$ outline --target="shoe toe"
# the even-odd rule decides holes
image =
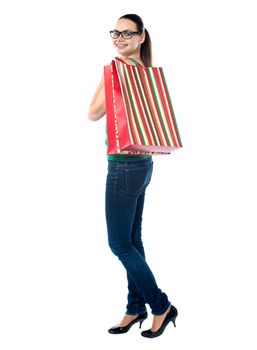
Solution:
[[[142,332],[141,333],[141,334],[143,337],[152,338],[154,337],[154,332],[153,332],[149,329],[150,330],[146,330]]]
[[[129,329],[127,327],[123,327],[115,326],[111,328],[107,331],[110,333],[113,334],[121,334],[126,333]]]

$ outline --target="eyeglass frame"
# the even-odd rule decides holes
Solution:
[[[117,30],[112,30],[109,32],[112,39],[118,39],[120,36],[121,35],[123,39],[131,39],[133,35],[140,35],[144,32],[142,31],[133,31],[125,30],[121,32]],[[130,36],[129,38],[124,38],[123,33],[126,32],[131,35]],[[118,38],[114,38],[112,37],[112,33],[113,33],[116,32],[120,34],[116,37]]]

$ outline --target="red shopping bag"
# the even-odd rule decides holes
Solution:
[[[171,101],[164,75],[162,67],[149,67],[128,65],[119,58],[115,58],[110,65],[104,67],[105,90],[106,104],[108,148],[107,154],[129,154],[133,155],[150,154],[168,154],[182,146],[180,137]]]

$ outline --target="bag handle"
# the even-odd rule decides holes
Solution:
[[[143,66],[145,65],[143,65],[137,61],[133,58],[132,57],[128,57],[128,59],[132,60],[136,65],[137,66],[145,67]],[[125,64],[127,64],[124,60],[118,57],[116,57],[114,58],[120,61]]]

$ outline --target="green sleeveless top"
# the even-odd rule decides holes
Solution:
[[[150,158],[152,156],[135,156],[131,155],[115,154],[108,154],[107,157],[108,160],[121,161],[134,161],[146,159]],[[136,60],[130,57],[128,58],[130,59],[138,66],[140,65]],[[107,135],[106,136],[106,142],[105,142],[108,147],[108,142]]]

